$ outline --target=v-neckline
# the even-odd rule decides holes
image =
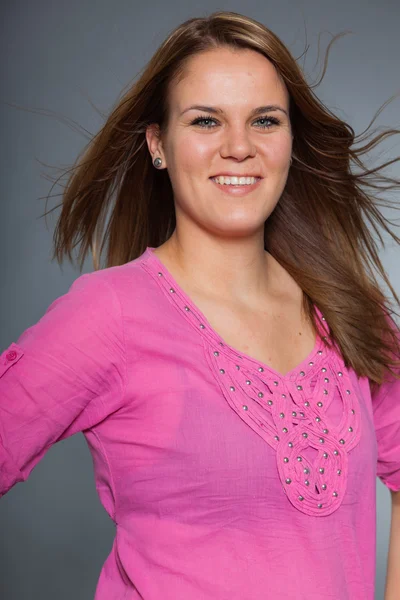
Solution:
[[[312,371],[320,360],[327,352],[327,346],[323,343],[323,338],[329,336],[329,328],[327,324],[325,330],[321,320],[326,321],[318,307],[314,304],[315,309],[319,318],[317,320],[317,326],[318,330],[313,348],[297,365],[284,374],[276,370],[269,365],[245,353],[238,350],[226,342],[222,337],[211,325],[205,315],[198,307],[188,294],[183,290],[169,270],[154,252],[155,247],[147,246],[144,255],[150,265],[155,268],[156,273],[161,273],[165,281],[175,293],[169,295],[175,299],[180,298],[183,302],[180,303],[187,307],[182,311],[186,316],[188,306],[191,313],[197,315],[200,325],[199,332],[205,335],[225,348],[231,356],[236,356],[246,363],[249,368],[257,368],[267,372],[274,378],[282,380],[293,380],[298,378],[299,374],[303,375]]]

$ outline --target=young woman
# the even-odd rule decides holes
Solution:
[[[1,355],[0,387],[1,495],[28,476],[53,443],[82,431],[92,453],[99,498],[116,526],[115,542],[100,574],[95,600],[373,600],[375,571],[375,499],[377,474],[392,492],[394,507],[400,504],[400,418],[399,339],[389,302],[375,279],[371,265],[381,274],[397,299],[380,262],[366,221],[383,226],[395,239],[368,188],[372,176],[361,160],[362,154],[379,142],[383,134],[356,150],[353,129],[328,111],[314,95],[291,54],[277,37],[263,25],[237,13],[218,13],[182,23],[161,45],[139,79],[114,110],[73,171],[65,192],[55,240],[55,255],[60,261],[80,243],[80,262],[91,249],[96,271],[79,276],[66,294],[56,299],[39,321],[20,335]],[[100,269],[100,254],[109,239],[106,267]],[[105,214],[111,207],[109,225],[104,235]],[[395,572],[387,580],[395,591]],[[399,545],[397,526],[392,545]]]

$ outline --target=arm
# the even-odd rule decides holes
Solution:
[[[387,569],[387,573],[384,600],[399,600],[400,580],[400,491],[394,491],[390,490],[392,503],[391,520],[390,536]]]
[[[123,332],[122,315],[118,297],[101,272],[81,275],[72,285],[68,292],[54,301],[39,321],[22,333],[16,343],[12,343],[0,356],[0,498],[17,483],[26,480],[32,470],[53,444],[83,430],[91,428],[119,408],[122,403],[126,369]]]

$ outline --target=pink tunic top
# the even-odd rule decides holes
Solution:
[[[85,435],[94,463],[96,486],[101,502],[117,527],[114,543],[100,573],[94,600],[374,600],[375,563],[376,475],[392,490],[400,490],[400,382],[382,385],[372,401],[368,381],[346,368],[338,351],[326,349],[323,338],[330,331],[321,313],[320,332],[313,350],[296,368],[283,375],[225,343],[149,247],[140,257],[123,265],[79,276],[66,294],[53,301],[42,318],[24,332],[0,356],[0,496],[25,479],[53,444],[80,431]]]

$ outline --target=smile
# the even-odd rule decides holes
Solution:
[[[251,192],[257,188],[260,184],[262,178],[258,177],[245,177],[241,178],[235,177],[226,177],[223,176],[214,178],[211,176],[210,180],[221,192],[225,194],[229,194],[235,196],[242,196],[247,194]],[[219,182],[223,179],[222,183]],[[238,180],[244,181],[243,183]]]
[[[242,177],[236,176],[218,176],[216,177],[210,178],[217,183],[221,185],[250,185],[256,183],[257,180],[261,178],[257,177],[247,176]]]

